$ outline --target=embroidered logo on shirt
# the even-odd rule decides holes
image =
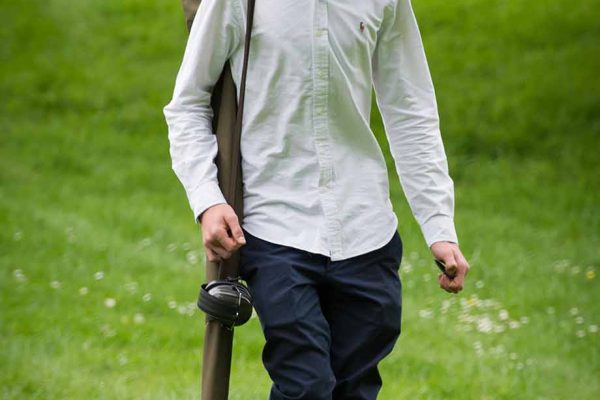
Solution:
[[[362,20],[359,25],[360,32],[364,32],[365,26],[364,27],[364,23]]]

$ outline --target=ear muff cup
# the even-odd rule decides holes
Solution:
[[[225,280],[216,280],[202,285],[197,305],[200,309],[206,313],[209,318],[220,322],[227,327],[240,326],[247,322],[251,318],[253,305],[251,294],[245,285],[236,279],[229,279]]]

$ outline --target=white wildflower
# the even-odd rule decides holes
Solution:
[[[449,300],[443,300],[441,306],[441,312],[442,314],[446,314],[451,304]]]
[[[492,320],[488,317],[486,316],[481,317],[477,322],[477,330],[480,332],[484,333],[488,333],[492,332],[493,328],[493,324]]]
[[[108,324],[105,324],[101,326],[100,330],[101,334],[105,337],[113,337],[116,335],[116,331]]]
[[[560,260],[556,262],[554,266],[555,270],[556,271],[560,273],[560,272],[564,272],[567,267],[568,267],[569,263],[569,261],[567,260]]]
[[[483,305],[483,302],[479,299],[477,295],[472,295],[467,301],[467,302],[470,307],[474,307],[479,308]]]
[[[123,366],[127,364],[128,363],[128,359],[127,358],[124,354],[120,354],[118,357],[118,364],[121,366]]]
[[[136,282],[129,282],[124,285],[125,287],[125,288],[129,293],[134,294],[137,292],[138,287],[138,283]]]
[[[471,323],[475,322],[476,318],[475,316],[471,315],[467,312],[461,312],[458,316],[459,321],[466,323]]]
[[[481,342],[477,341],[473,343],[473,346],[477,355],[478,356],[480,357],[484,355],[484,350],[482,345]]]
[[[569,314],[573,316],[577,315],[579,312],[578,308],[576,307],[574,307],[569,310]]]
[[[186,256],[186,259],[188,263],[193,265],[198,263],[198,257],[195,251],[189,251]]]
[[[21,269],[15,269],[13,272],[13,276],[16,281],[21,282],[26,282],[27,280],[27,278]]]
[[[134,324],[139,325],[144,323],[145,322],[145,318],[143,314],[141,313],[135,313],[133,319]]]
[[[500,306],[498,302],[492,299],[486,299],[482,301],[481,302],[481,307],[484,308],[489,308],[498,307]]]
[[[505,351],[505,349],[503,345],[498,345],[494,347],[493,346],[491,350],[493,354],[498,355],[503,354]]]
[[[193,316],[196,310],[197,305],[193,302],[189,302],[186,306],[186,314],[189,316]]]

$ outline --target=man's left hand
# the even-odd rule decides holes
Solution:
[[[431,252],[435,258],[444,262],[446,267],[446,274],[440,273],[438,277],[438,281],[441,288],[451,293],[458,293],[463,289],[466,275],[467,275],[470,267],[467,261],[463,255],[459,247],[456,243],[444,241],[441,241],[431,244]]]

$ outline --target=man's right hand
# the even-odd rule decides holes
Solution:
[[[212,262],[217,262],[230,257],[237,250],[246,243],[237,215],[231,206],[227,204],[218,204],[208,208],[200,215],[199,220],[202,229],[203,243],[205,247],[208,260]]]

